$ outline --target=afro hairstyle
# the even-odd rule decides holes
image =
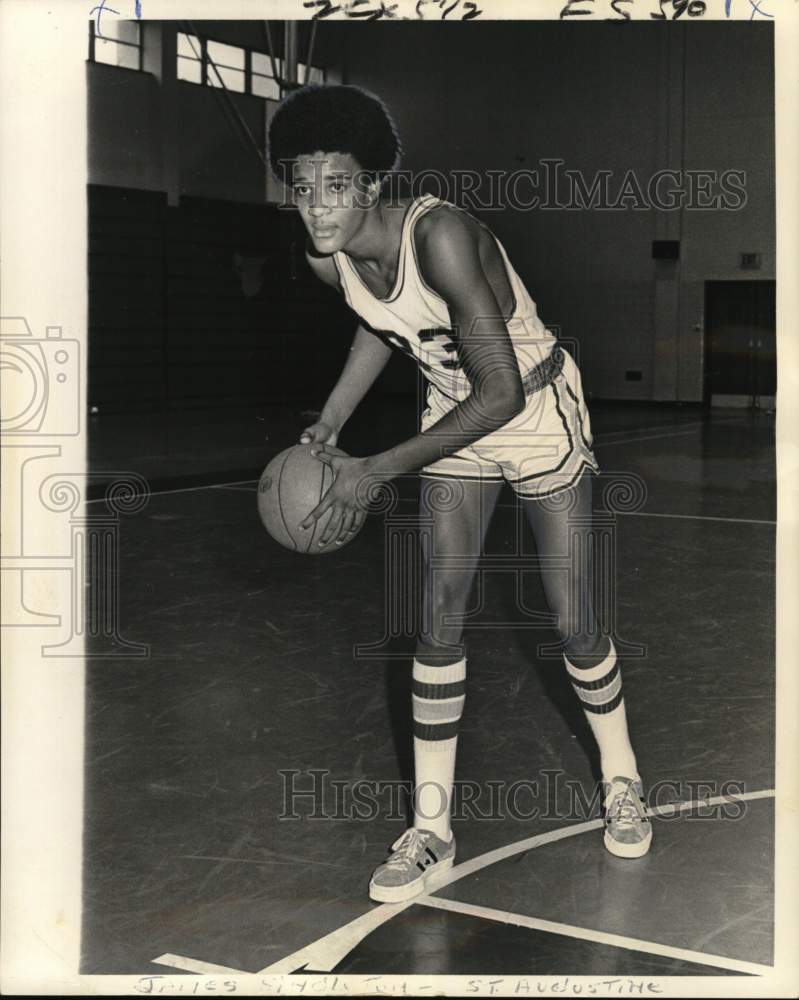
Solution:
[[[282,172],[299,156],[321,152],[351,154],[365,172],[375,176],[397,169],[402,149],[396,127],[387,108],[378,97],[354,85],[313,85],[301,86],[281,102],[270,124],[268,136],[269,161],[274,174],[282,180],[289,180]]]

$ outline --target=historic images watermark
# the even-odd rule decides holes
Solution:
[[[439,788],[439,804],[433,812],[419,812],[422,790],[438,787],[434,782],[426,782],[414,790],[410,782],[400,780],[336,779],[328,769],[279,769],[282,785],[280,820],[350,821],[405,820],[412,797],[417,814],[423,819],[437,819],[448,807],[448,799],[443,788]],[[533,778],[510,781],[506,779],[458,780],[454,783],[451,804],[451,818],[494,822],[503,820],[577,822],[600,818],[606,789],[599,782],[590,790],[560,769],[543,769]],[[645,805],[664,819],[683,816],[687,819],[741,819],[746,811],[745,784],[742,780],[691,779],[659,780],[647,790]],[[424,796],[424,801],[429,803],[436,796]]]
[[[643,175],[639,170],[596,169],[589,173],[557,157],[542,157],[531,167],[492,169],[409,170],[401,169],[383,174],[358,169],[331,186],[325,158],[302,161],[313,166],[313,182],[294,183],[295,160],[281,161],[280,179],[285,187],[285,197],[278,208],[295,208],[298,197],[310,199],[311,206],[323,205],[331,209],[372,207],[377,188],[385,207],[399,207],[403,201],[428,194],[474,212],[527,211],[595,211],[616,212],[639,211],[740,211],[748,204],[747,175],[744,169],[660,169]]]

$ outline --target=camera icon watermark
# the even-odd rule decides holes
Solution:
[[[35,337],[25,317],[0,317],[0,373],[3,403],[0,430],[3,435],[74,436],[80,433],[80,346],[77,340],[63,338],[61,326],[47,326],[44,337]]]
[[[3,629],[34,629],[57,630],[57,635],[42,634],[41,657],[149,657],[148,645],[128,640],[121,634],[121,591],[120,546],[122,517],[136,514],[148,503],[149,485],[139,473],[127,471],[96,473],[81,468],[73,439],[80,436],[83,403],[80,343],[63,336],[62,326],[47,326],[44,337],[35,336],[26,317],[0,317],[0,375],[2,379],[2,410],[0,435],[7,488],[3,543],[0,562],[4,599]],[[102,502],[88,496],[92,486],[104,485]]]

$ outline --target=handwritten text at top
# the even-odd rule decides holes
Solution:
[[[657,20],[677,20],[681,18],[701,18],[705,15],[744,18],[751,20],[774,17],[773,10],[774,0],[566,0],[560,11],[560,19],[589,19],[622,20],[644,19]]]
[[[474,0],[415,0],[415,3],[402,3],[398,0],[348,0],[338,3],[333,0],[304,0],[303,8],[313,11],[312,19],[317,20],[329,17],[341,17],[362,20],[392,19],[397,20],[411,20],[415,19],[428,20],[470,20],[481,15],[482,11]]]

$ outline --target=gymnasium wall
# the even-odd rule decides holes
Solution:
[[[143,25],[144,72],[87,62],[89,133],[89,183],[165,192],[171,204],[184,194],[262,205],[265,195],[265,169],[256,152],[235,132],[227,116],[239,114],[261,152],[265,149],[265,101],[252,95],[229,92],[235,112],[226,112],[220,92],[177,79],[175,70],[177,22],[148,22]],[[205,21],[194,24],[220,42],[265,46],[259,32],[241,28],[235,23]]]
[[[360,45],[348,34],[347,80],[377,90],[394,110],[406,148],[405,166],[415,171],[542,169],[542,159],[565,160],[564,169],[581,170],[588,180],[597,170],[611,171],[610,192],[619,193],[626,171],[633,170],[642,187],[662,166],[683,171],[745,170],[748,201],[740,211],[631,209],[613,210],[505,210],[477,213],[500,235],[546,321],[579,341],[586,390],[597,398],[700,401],[703,393],[703,291],[706,278],[771,278],[775,276],[773,88],[772,32],[770,23],[701,24],[573,23],[540,22],[522,29],[511,23],[434,24],[363,25]],[[651,242],[663,239],[681,240],[680,262],[652,260]],[[762,253],[761,271],[740,270],[741,252]],[[640,373],[640,380],[628,381],[627,372]]]
[[[703,297],[705,280],[775,277],[772,33],[770,24],[591,24],[486,22],[461,24],[325,22],[319,26],[315,62],[342,70],[346,80],[372,88],[384,97],[395,113],[406,149],[404,166],[414,171],[505,171],[541,169],[548,157],[590,179],[598,170],[610,171],[609,191],[617,196],[626,172],[632,169],[643,188],[657,170],[745,170],[747,201],[740,211],[629,209],[614,210],[476,209],[503,241],[546,322],[577,342],[587,393],[600,398],[699,401],[703,390]],[[264,170],[256,155],[235,137],[213,91],[174,79],[174,24],[145,25],[146,74],[87,63],[90,120],[89,181],[100,188],[161,194],[166,212],[193,198],[219,222],[226,211],[263,214]],[[219,40],[264,47],[260,24],[201,23],[201,29]],[[230,95],[261,148],[264,142],[264,102],[249,95]],[[195,402],[232,399],[236,382],[230,371],[219,383],[197,381]],[[288,317],[296,300],[289,286],[278,285],[263,303],[272,318]],[[216,312],[234,327],[248,328],[250,304],[228,298]],[[318,338],[318,326],[305,330],[313,368],[325,368],[330,339]],[[680,261],[653,261],[650,246],[653,240],[680,240]],[[207,307],[224,286],[199,268],[193,277]],[[411,391],[414,383],[402,366],[394,366],[382,384],[385,391]],[[278,383],[263,382],[264,399],[273,391],[304,396],[307,386],[273,376]],[[247,351],[241,354],[241,400],[251,399]],[[761,253],[761,271],[741,271],[741,252]],[[90,346],[90,366],[109,349],[95,329]],[[273,253],[276,225],[253,254]],[[332,327],[352,321],[331,301]],[[125,350],[136,348],[119,329],[115,335]],[[181,406],[188,396],[173,396],[169,388],[164,397]]]

